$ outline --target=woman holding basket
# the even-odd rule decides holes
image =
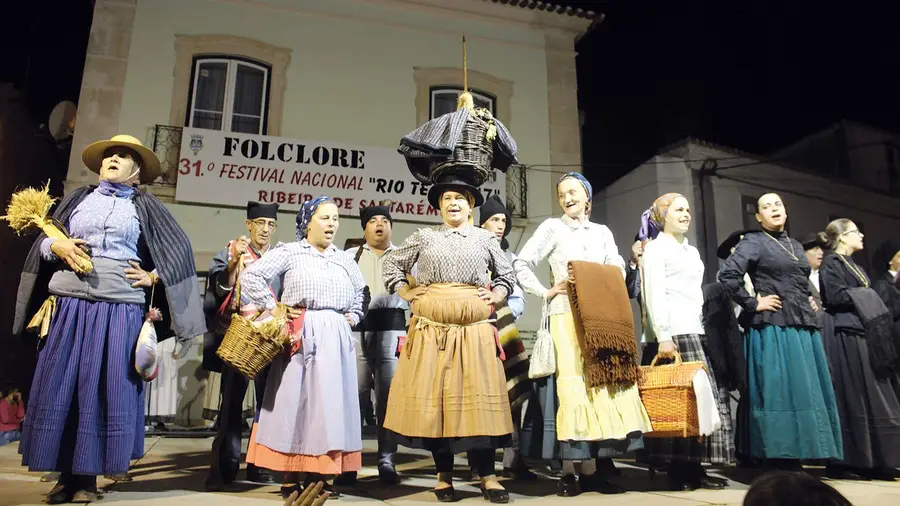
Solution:
[[[644,252],[641,259],[643,311],[646,318],[643,338],[644,344],[643,363],[648,366],[655,358],[671,359],[678,355],[685,362],[703,362],[709,374],[715,404],[722,426],[703,441],[699,438],[670,438],[648,439],[647,452],[651,462],[660,461],[668,464],[669,488],[673,490],[706,489],[722,489],[728,481],[708,476],[702,468],[701,461],[725,464],[733,462],[735,453],[727,391],[719,391],[707,356],[702,318],[703,298],[702,286],[704,266],[697,249],[689,244],[685,236],[691,224],[691,209],[685,197],[675,192],[660,196],[643,215],[639,239],[644,242]]]
[[[330,197],[321,196],[304,203],[297,215],[297,241],[271,251],[248,267],[240,276],[243,302],[277,318],[288,317],[287,331],[291,339],[290,351],[277,356],[270,368],[259,419],[250,438],[247,461],[259,467],[285,472],[282,493],[284,497],[299,489],[299,473],[306,472],[305,485],[319,481],[325,476],[358,470],[361,466],[362,439],[357,386],[356,354],[350,328],[362,319],[365,283],[357,264],[332,243],[339,226],[338,208]],[[283,277],[282,306],[278,305],[268,285],[276,277]],[[337,497],[331,484],[324,489]]]

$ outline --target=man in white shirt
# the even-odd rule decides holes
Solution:
[[[807,234],[802,241],[802,245],[805,251],[807,259],[811,268],[810,278],[811,291],[815,304],[816,312],[822,308],[822,301],[820,292],[819,269],[823,260],[823,250],[817,240],[816,234]]]
[[[361,223],[364,230],[366,243],[346,251],[358,264],[368,287],[368,310],[364,319],[353,329],[357,344],[359,394],[367,396],[374,386],[376,400],[375,407],[378,430],[378,470],[381,481],[387,484],[396,484],[399,480],[393,460],[398,445],[382,428],[391,383],[396,369],[399,352],[406,335],[406,312],[409,304],[397,295],[388,293],[383,282],[383,266],[386,255],[397,247],[391,242],[392,232],[392,219],[388,205],[379,205],[362,209],[360,213]],[[342,474],[336,481],[336,485],[350,485],[356,482],[356,472]]]

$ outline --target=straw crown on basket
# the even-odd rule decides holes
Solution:
[[[430,185],[446,180],[452,176],[467,181],[476,189],[484,184],[488,179],[492,168],[505,172],[511,164],[517,162],[515,142],[500,121],[495,119],[489,110],[475,106],[474,98],[468,89],[466,41],[463,36],[463,92],[459,97],[456,111],[434,118],[403,138],[398,150],[406,159],[411,174],[421,183]]]

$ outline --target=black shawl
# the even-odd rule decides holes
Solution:
[[[190,240],[165,206],[151,194],[138,189],[133,198],[141,230],[138,251],[143,263],[142,268],[149,271],[155,269],[165,290],[156,290],[153,306],[170,309],[163,312],[164,320],[157,323],[157,333],[161,340],[169,338],[173,331],[178,342],[186,342],[206,332],[194,258]],[[35,241],[25,260],[18,290],[12,334],[19,335],[24,330],[25,324],[48,296],[48,284],[54,272],[63,265],[42,261],[40,245],[46,235],[41,233]],[[53,218],[67,228],[71,214],[87,195],[94,191],[96,184],[76,189],[61,201],[52,214]]]
[[[744,390],[746,382],[745,374],[746,365],[743,347],[743,338],[734,312],[730,295],[724,284],[716,282],[703,286],[704,300],[702,314],[708,356],[718,385],[729,390]]]

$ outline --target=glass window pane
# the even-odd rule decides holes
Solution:
[[[433,119],[457,110],[458,93],[454,91],[447,91],[445,92],[435,92],[432,96],[432,113],[431,118]]]
[[[493,104],[491,100],[483,98],[478,96],[474,96],[474,100],[476,107],[481,108],[487,109],[489,111],[493,114],[494,110],[493,109]]]
[[[222,130],[222,113],[213,112],[195,111],[192,120],[192,126],[198,128],[202,128],[214,130]]]
[[[198,72],[196,84],[197,88],[193,108],[212,111],[224,111],[224,105],[227,74],[227,63],[223,62],[201,62],[197,71]]]
[[[265,73],[263,70],[246,65],[238,64],[235,86],[233,108],[233,113],[252,115],[258,116],[262,114],[262,102],[265,91],[264,89]]]
[[[242,133],[257,134],[261,133],[260,126],[260,118],[251,116],[242,116],[234,115],[232,118],[232,131]]]

